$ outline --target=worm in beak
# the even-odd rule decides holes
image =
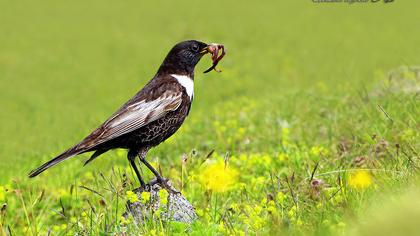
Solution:
[[[220,44],[210,44],[201,52],[204,53],[208,53],[212,54],[211,58],[212,58],[213,63],[211,67],[207,69],[204,73],[207,73],[211,71],[211,70],[215,70],[216,72],[220,72],[220,70],[217,70],[216,67],[219,62],[223,58],[225,54],[225,50],[224,45]],[[219,56],[219,51],[221,51],[220,55]]]

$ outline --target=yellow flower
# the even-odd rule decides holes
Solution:
[[[292,218],[296,216],[297,208],[296,206],[292,206],[290,210],[288,212],[289,217]]]
[[[224,221],[220,221],[219,225],[218,226],[218,230],[226,235],[227,235],[228,231],[226,225],[225,227]]]
[[[266,223],[266,222],[262,217],[258,216],[254,216],[252,219],[252,224],[251,226],[256,230],[258,230],[264,227],[264,223]]]
[[[83,218],[87,218],[88,216],[86,212],[84,210],[81,214],[81,215]]]
[[[268,154],[263,154],[260,159],[264,164],[264,165],[269,166],[271,166],[272,159],[270,155]]]
[[[235,183],[237,179],[238,174],[237,170],[231,167],[225,166],[224,161],[220,160],[207,166],[200,176],[200,181],[202,185],[206,188],[211,190],[215,192],[224,192],[231,188]]]
[[[279,161],[282,162],[287,161],[288,157],[287,154],[283,153],[280,153],[278,157]]]
[[[160,201],[162,205],[166,205],[168,201],[167,202],[168,198],[168,192],[166,190],[162,189],[159,191],[159,195]]]
[[[240,208],[238,204],[236,203],[232,203],[230,207],[233,211],[238,212],[240,211]]]
[[[245,128],[242,127],[238,129],[237,132],[237,137],[241,138],[242,136],[243,138],[246,132]]]
[[[151,196],[150,192],[142,192],[141,195],[142,202],[144,203],[150,200],[150,196]]]
[[[257,216],[258,215],[262,212],[262,207],[257,205],[257,206],[254,207],[253,210],[254,208],[254,212]]]
[[[267,207],[267,211],[273,214],[276,214],[277,212],[277,208],[273,200],[272,200],[268,202]]]
[[[321,146],[313,146],[310,150],[310,154],[317,157],[318,156],[324,156],[328,155],[328,150],[325,148]]]
[[[132,203],[134,203],[138,201],[138,199],[137,194],[136,194],[132,191],[127,191],[126,194],[128,200]]]
[[[349,175],[348,183],[350,187],[357,189],[364,189],[368,187],[372,184],[372,178],[368,171],[362,170],[357,170],[357,171]]]
[[[286,196],[283,192],[278,192],[277,196],[276,197],[277,201],[280,205],[284,205],[283,204],[285,200]]]
[[[204,215],[204,211],[201,209],[196,209],[196,212],[199,217],[202,217]]]
[[[132,218],[133,220],[132,216],[128,216],[128,217],[121,216],[120,219],[120,225],[130,225],[128,224],[132,223]]]

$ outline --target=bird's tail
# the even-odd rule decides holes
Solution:
[[[35,169],[31,171],[28,175],[31,179],[32,178],[38,175],[49,168],[73,156],[84,152],[85,150],[78,149],[75,145],[75,147],[73,147],[64,152],[53,159],[47,162]]]

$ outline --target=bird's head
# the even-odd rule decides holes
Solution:
[[[167,73],[184,74],[193,75],[195,67],[200,60],[205,54],[210,53],[214,54],[221,45],[215,44],[207,44],[199,41],[193,40],[187,40],[189,41],[184,41],[177,44],[172,48],[164,60],[158,72],[159,73]]]

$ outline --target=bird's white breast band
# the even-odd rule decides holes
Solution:
[[[188,95],[190,99],[191,100],[194,93],[194,81],[189,77],[185,75],[181,75],[171,74],[171,76],[172,76],[185,88]]]

